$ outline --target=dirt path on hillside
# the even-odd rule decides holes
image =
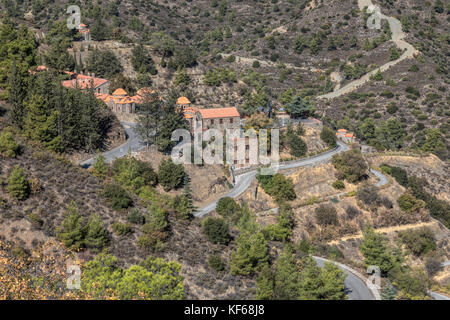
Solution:
[[[332,99],[349,93],[360,87],[369,81],[371,76],[377,73],[378,71],[383,72],[395,65],[406,59],[415,57],[414,56],[420,52],[410,44],[404,40],[405,34],[402,29],[402,24],[398,19],[381,14],[381,19],[386,19],[388,22],[392,33],[392,37],[391,39],[398,48],[405,51],[398,60],[391,61],[376,69],[366,74],[362,77],[350,83],[345,86],[325,95],[318,96],[319,99]],[[372,0],[358,0],[358,5],[361,12],[366,7],[373,5]]]
[[[273,67],[277,68],[280,64],[267,60],[258,59],[239,56],[233,55],[236,59],[236,62],[244,64],[251,66],[255,61],[258,61],[262,67]],[[321,73],[324,71],[323,70],[311,67],[303,67],[295,66],[294,64],[290,63],[281,63],[288,68],[298,70],[307,71],[317,73]],[[222,56],[227,57],[232,56],[232,54],[221,53]]]
[[[436,221],[432,221],[430,222],[422,222],[414,224],[410,224],[397,226],[387,227],[376,229],[375,228],[375,232],[380,233],[392,233],[398,231],[402,231],[424,227],[429,227],[437,223]],[[363,236],[361,231],[357,234],[343,237],[337,240],[335,240],[328,242],[328,244],[333,245],[339,244],[339,242],[357,239],[361,239]]]

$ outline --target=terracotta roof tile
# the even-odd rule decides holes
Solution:
[[[229,107],[227,108],[204,109],[200,109],[199,111],[203,119],[221,118],[240,117],[239,113],[235,107]]]
[[[112,94],[114,96],[126,96],[127,94],[127,93],[124,89],[120,88],[116,89]]]
[[[190,100],[186,97],[182,96],[184,97],[180,97],[178,98],[176,103],[180,105],[182,105],[191,104]]]

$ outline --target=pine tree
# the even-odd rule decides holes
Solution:
[[[23,103],[26,95],[25,82],[21,74],[18,69],[16,64],[16,60],[13,60],[12,68],[8,76],[8,102],[12,105],[11,114],[11,119],[13,123],[21,128],[23,124],[23,119],[25,113]]]
[[[23,170],[19,166],[15,166],[9,176],[8,180],[8,184],[6,188],[9,194],[18,200],[23,200],[27,199],[30,193],[30,184],[26,178]]]
[[[109,170],[105,157],[103,155],[99,154],[96,158],[94,163],[93,166],[93,174],[97,177],[104,179],[107,175]]]
[[[383,288],[381,294],[382,299],[385,300],[395,300],[395,299],[397,296],[397,291],[389,280],[388,280],[386,284]]]
[[[290,246],[286,246],[283,250],[276,263],[275,280],[274,293],[275,299],[286,300],[295,300],[299,298],[300,275],[293,252],[292,248]]]
[[[274,292],[274,281],[272,272],[269,265],[267,263],[262,269],[262,271],[260,272],[256,281],[256,294],[255,299],[258,300],[270,300],[273,298]]]
[[[88,248],[101,249],[108,244],[108,232],[103,225],[102,221],[98,215],[91,215],[89,218],[87,223],[85,227],[86,231],[85,230],[86,235],[84,241],[84,243]]]
[[[145,93],[144,97],[139,109],[138,114],[138,119],[136,127],[136,131],[141,141],[145,143],[148,148],[158,134],[163,121],[163,117],[162,102],[159,98],[157,93]]]
[[[65,212],[64,217],[61,228],[57,228],[57,236],[58,240],[62,241],[65,246],[69,248],[79,249],[83,247],[84,231],[82,225],[82,217],[79,215],[77,207],[74,201],[72,201]]]

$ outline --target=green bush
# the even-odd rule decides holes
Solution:
[[[223,271],[225,268],[225,264],[222,259],[219,255],[211,255],[208,260],[208,263],[209,267],[218,272]]]
[[[129,156],[127,157],[119,158],[115,160],[112,165],[112,169],[114,173],[114,178],[118,184],[129,187],[136,190],[144,186],[155,186],[158,181],[158,177],[156,173],[152,167],[147,163],[136,159],[133,157]]]
[[[56,231],[57,235],[57,239],[63,243],[66,247],[76,249],[81,249],[84,245],[84,241],[85,231],[82,224],[83,220],[79,213],[77,208],[73,200],[66,210],[62,224]]]
[[[344,182],[340,180],[336,180],[332,185],[334,189],[340,190],[345,189],[345,184]]]
[[[257,178],[265,192],[271,196],[279,203],[286,201],[293,200],[297,197],[296,196],[292,179],[288,178],[281,174],[276,174],[272,176],[270,175],[258,175]]]
[[[130,223],[137,224],[144,224],[145,222],[145,218],[144,216],[138,208],[132,208],[129,213],[127,217],[127,219]]]
[[[117,210],[126,209],[132,206],[133,202],[129,195],[128,194],[125,189],[124,189],[120,186],[116,184],[110,184],[104,187],[104,195],[111,206],[114,210]]]
[[[222,197],[218,202],[216,208],[216,212],[225,218],[231,219],[232,221],[236,222],[239,218],[241,210],[241,208],[232,197]]]
[[[336,142],[336,136],[333,130],[325,126],[324,126],[321,132],[320,136],[321,140],[325,142],[330,148],[332,148],[336,147],[337,143]]]
[[[425,207],[425,202],[416,198],[411,194],[407,192],[401,195],[398,199],[398,203],[401,210],[408,212],[412,212],[424,207]]]
[[[359,152],[352,150],[345,152],[340,154],[334,155],[332,159],[332,163],[337,171],[337,178],[341,180],[345,179],[350,182],[353,183],[360,181],[366,177],[368,172],[368,166],[365,160]]]
[[[207,217],[202,223],[202,231],[212,243],[217,244],[221,244],[226,245],[230,242],[230,237],[228,229],[228,225],[224,219],[220,218]]]
[[[85,229],[86,229],[85,234],[84,243],[86,247],[99,250],[106,246],[109,241],[109,234],[98,215],[91,215],[88,219]]]
[[[2,131],[0,134],[0,154],[4,156],[4,157],[8,157],[15,158],[17,155],[19,150],[19,146],[15,141],[11,132],[7,131]]]
[[[159,165],[158,172],[158,179],[160,183],[163,187],[165,191],[169,191],[173,189],[176,189],[182,186],[185,178],[186,174],[182,165],[173,163],[172,159],[171,158],[162,161]]]
[[[18,200],[24,200],[28,198],[30,194],[31,189],[30,188],[30,184],[25,175],[23,170],[19,166],[15,166],[9,176],[7,181],[8,185],[7,185],[6,189],[10,195]]]
[[[112,225],[113,232],[114,231],[117,235],[124,236],[129,235],[132,233],[132,229],[131,224],[125,224],[117,222]]]
[[[436,250],[436,240],[432,231],[428,228],[425,227],[420,229],[414,230],[407,230],[400,233],[400,239],[412,253],[416,256],[421,256],[432,251]]]

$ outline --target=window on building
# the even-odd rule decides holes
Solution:
[[[210,122],[212,126],[214,123],[214,119],[213,120],[212,118]]]
[[[223,124],[223,119],[220,119],[219,122],[221,124]]]
[[[233,123],[233,118],[230,118],[230,124]]]

